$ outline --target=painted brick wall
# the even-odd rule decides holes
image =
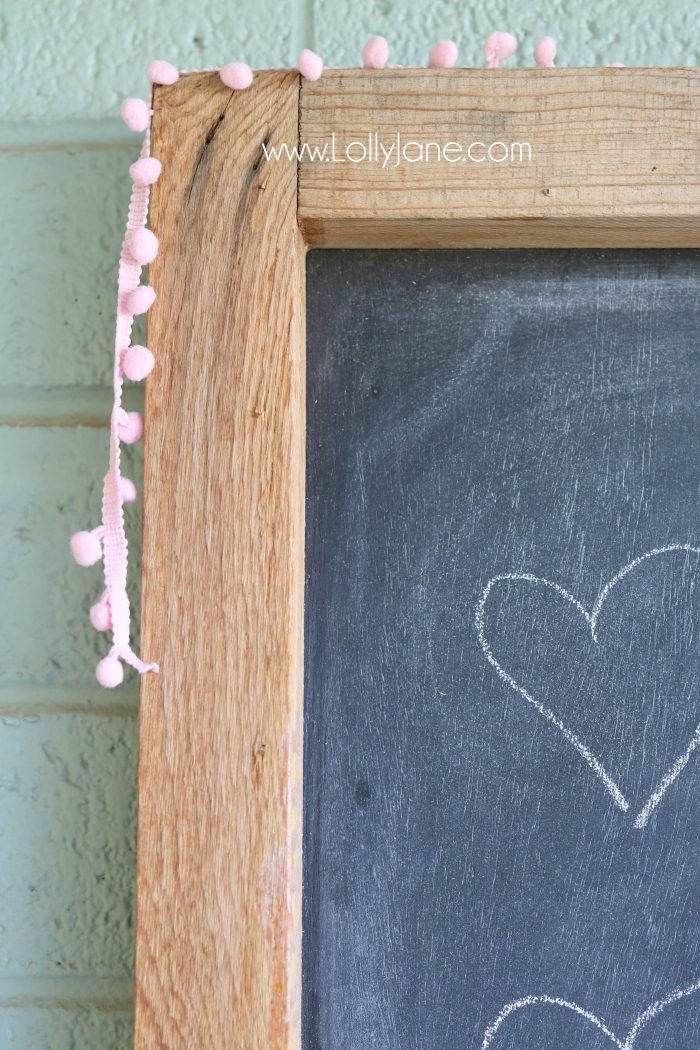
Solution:
[[[0,611],[0,1047],[27,1050],[125,1050],[130,1046],[137,691],[133,676],[115,694],[99,690],[92,677],[100,645],[85,614],[99,587],[99,569],[80,570],[68,560],[67,537],[98,515],[100,479],[105,470],[116,262],[129,187],[126,171],[138,145],[115,117],[122,96],[145,93],[144,65],[153,57],[166,57],[183,68],[213,67],[240,56],[255,65],[289,65],[303,45],[316,48],[330,64],[355,64],[366,36],[380,31],[389,37],[395,62],[421,64],[433,40],[449,35],[459,43],[462,64],[482,65],[481,44],[489,30],[508,27],[522,40],[519,62],[529,64],[532,45],[545,32],[559,39],[561,64],[597,65],[616,60],[639,65],[700,64],[698,0],[618,0],[563,0],[469,0],[464,4],[422,0],[249,0],[216,5],[186,0],[102,0],[26,0],[7,5],[0,17],[0,220],[3,281],[0,285],[0,529],[2,585]],[[140,478],[139,453],[129,453],[131,477]],[[139,512],[129,510],[136,549]],[[134,390],[130,407],[138,407],[142,394]]]

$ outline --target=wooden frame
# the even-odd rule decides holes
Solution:
[[[259,72],[251,89],[232,94],[215,74],[191,74],[155,92],[153,142],[164,169],[153,196],[152,223],[162,246],[150,274],[159,296],[149,316],[149,341],[158,362],[147,391],[142,650],[162,671],[143,680],[140,735],[135,1048],[298,1050],[300,1045],[303,584],[305,440],[305,253],[308,247],[608,246],[613,247],[700,247],[700,70],[689,69],[465,70],[329,70],[317,84],[302,83],[294,71]],[[529,142],[530,163],[448,163],[439,160],[396,166],[266,159],[265,150],[286,144],[317,146],[339,133],[346,143],[374,132],[389,139],[398,131],[416,141]]]

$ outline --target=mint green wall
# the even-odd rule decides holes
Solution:
[[[295,0],[287,4],[261,0],[203,5],[197,0],[101,0],[26,0],[8,5],[0,19],[0,220],[3,281],[0,285],[0,530],[2,577],[0,616],[0,1047],[27,1050],[125,1050],[130,1045],[137,690],[133,676],[118,692],[101,691],[94,682],[94,664],[105,643],[89,627],[85,610],[99,589],[99,569],[80,570],[68,559],[68,534],[96,522],[106,457],[116,264],[129,188],[127,169],[139,145],[114,116],[124,94],[145,94],[144,67],[152,57],[165,57],[183,68],[213,67],[238,57],[257,65],[290,65],[303,45],[317,48],[329,64],[355,64],[366,36],[380,31],[390,39],[394,62],[422,64],[430,44],[446,35],[458,41],[462,64],[482,65],[481,41],[492,28],[509,28],[522,40],[518,61],[529,66],[532,44],[546,32],[559,39],[561,64],[598,65],[617,60],[633,65],[700,65],[698,0],[676,0],[664,11],[660,0],[566,0],[562,3],[521,0],[451,3],[442,0]],[[140,453],[128,452],[130,476],[140,477]],[[139,391],[130,394],[134,408],[143,397]]]

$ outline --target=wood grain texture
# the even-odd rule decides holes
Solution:
[[[700,69],[602,68],[538,70],[327,70],[320,81],[301,85],[300,141],[312,150],[336,139],[336,159],[346,144],[375,132],[388,146],[396,135],[423,143],[530,143],[532,162],[479,163],[438,160],[433,150],[429,162],[382,166],[381,162],[348,163],[312,161],[304,154],[300,165],[299,218],[307,242],[317,247],[604,246],[635,247],[700,246],[700,181],[696,164],[700,141]]]
[[[162,244],[150,277],[159,297],[149,316],[149,342],[157,361],[147,392],[142,646],[158,657],[162,671],[142,681],[140,737],[135,1048],[229,1049],[298,1048],[300,1023],[301,777],[304,432],[304,248],[296,223],[296,164],[267,164],[260,143],[297,139],[299,77],[291,71],[259,73],[251,90],[232,94],[215,75],[189,75],[155,95],[154,153],[164,164],[153,198],[152,225]]]

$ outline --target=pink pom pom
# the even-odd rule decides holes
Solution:
[[[613,63],[608,63],[606,64],[606,68],[626,68],[624,63],[618,62],[611,62]]]
[[[119,424],[118,430],[120,440],[126,444],[134,444],[142,439],[144,432],[144,425],[142,416],[137,412],[133,411],[126,413],[127,418]]]
[[[316,81],[321,77],[324,66],[322,58],[312,51],[308,49],[303,49],[299,56],[298,63],[298,70],[304,78],[310,81]]]
[[[96,677],[99,684],[107,688],[114,688],[122,683],[124,675],[122,664],[116,657],[109,656],[102,659],[98,664],[96,670]]]
[[[456,63],[458,55],[458,50],[456,45],[452,41],[447,40],[436,43],[430,50],[428,62],[429,68],[453,68]]]
[[[484,51],[489,68],[497,68],[501,62],[509,58],[515,53],[517,46],[517,40],[511,33],[498,31],[489,35],[486,40],[484,46]]]
[[[122,369],[127,378],[133,381],[138,382],[146,378],[150,373],[154,366],[154,358],[152,353],[148,348],[138,345],[134,345],[127,348],[123,353],[121,361],[122,365]]]
[[[95,630],[100,631],[109,631],[112,625],[111,611],[109,605],[104,596],[90,608],[89,615],[90,621]]]
[[[162,166],[160,161],[154,157],[143,157],[132,164],[129,169],[130,176],[133,182],[138,186],[148,186],[154,184],[160,176],[162,170]]]
[[[550,68],[554,67],[554,61],[557,51],[556,43],[552,37],[546,36],[536,44],[533,52],[533,56],[537,66],[544,68]]]
[[[120,492],[123,502],[136,502],[138,498],[138,494],[136,486],[132,480],[128,478],[122,477],[120,480]]]
[[[157,297],[155,291],[150,285],[139,285],[125,297],[125,307],[127,312],[133,315],[140,315],[146,313]]]
[[[154,60],[147,66],[146,75],[151,83],[161,85],[173,85],[179,78],[179,73],[175,66],[166,61],[160,60]]]
[[[130,254],[135,261],[143,265],[150,263],[156,258],[159,246],[157,237],[151,230],[144,228],[133,230],[129,232],[127,239],[127,247]]]
[[[102,558],[102,546],[99,538],[94,532],[82,531],[74,533],[70,540],[70,548],[73,556],[78,565],[87,567],[96,563]]]
[[[362,52],[363,67],[376,69],[383,68],[387,64],[389,53],[388,43],[384,37],[376,36],[370,39],[366,44]]]
[[[146,130],[149,124],[150,118],[150,110],[148,105],[144,100],[136,98],[126,98],[121,105],[120,111],[122,119],[126,126],[131,130],[135,132],[142,132]]]
[[[245,63],[236,61],[226,65],[221,69],[219,74],[222,81],[226,86],[233,90],[242,90],[248,88],[251,84],[253,80],[253,72],[249,65]]]

